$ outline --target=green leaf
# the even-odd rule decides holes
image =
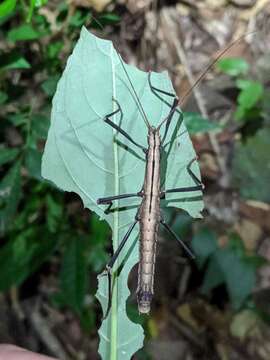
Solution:
[[[62,204],[61,204],[54,199],[50,194],[47,194],[46,199],[47,212],[46,215],[47,220],[48,228],[51,232],[56,232],[58,227],[59,223],[61,223],[61,219],[63,214],[63,209]]]
[[[47,54],[48,58],[53,60],[57,59],[58,56],[64,45],[65,44],[61,41],[57,41],[48,45],[47,50]]]
[[[134,220],[141,199],[135,197],[120,202],[121,207],[129,205],[125,211],[116,211],[104,214],[105,206],[96,204],[99,197],[139,191],[143,182],[145,166],[145,155],[124,137],[115,131],[103,121],[104,116],[117,109],[112,97],[118,100],[123,112],[123,119],[120,121],[120,114],[115,115],[114,122],[119,123],[138,142],[147,147],[147,130],[121,62],[110,41],[100,40],[83,28],[78,42],[72,54],[69,58],[67,66],[59,83],[53,101],[52,119],[42,165],[42,175],[64,190],[76,192],[82,198],[84,205],[110,224],[113,234],[113,246],[115,251],[130,225]],[[143,345],[143,331],[140,326],[131,322],[126,313],[126,302],[130,292],[127,286],[127,280],[130,271],[138,260],[138,227],[137,224],[118,258],[113,269],[114,282],[111,311],[99,330],[100,338],[99,352],[103,359],[127,360]],[[187,170],[187,165],[196,156],[180,113],[175,112],[169,129],[163,159],[166,163],[161,174],[163,179],[166,171],[166,178],[162,183],[166,188],[194,186],[194,182]],[[166,103],[152,92],[148,83],[148,74],[126,64],[126,69],[152,125],[157,126],[168,114],[170,110]],[[191,216],[199,217],[203,206],[201,191],[180,195],[168,194],[165,201],[166,205],[185,209]],[[174,91],[166,73],[153,73],[151,79],[154,86],[170,92]],[[103,276],[99,280],[97,296],[101,303],[104,313],[108,304],[108,287],[107,278]],[[196,175],[200,177],[198,164],[194,161],[192,168]],[[120,265],[122,266],[120,274],[116,271]],[[164,125],[161,129],[161,137],[164,133]]]
[[[0,7],[0,18],[3,17],[10,15],[13,11],[16,5],[17,1],[18,0],[5,0],[1,2]]]
[[[80,27],[84,24],[86,20],[89,15],[88,13],[84,14],[81,11],[77,10],[74,15],[70,17],[69,22],[69,24],[75,27]]]
[[[42,6],[47,3],[47,0],[30,0],[30,4],[28,12],[26,21],[29,22],[31,21],[33,15],[34,9]]]
[[[59,79],[59,75],[54,75],[50,77],[45,81],[43,82],[41,86],[44,92],[49,96],[53,96],[56,90],[57,83]]]
[[[242,306],[245,300],[250,296],[253,289],[255,285],[256,279],[256,269],[252,264],[245,260],[245,257],[240,258],[233,250],[229,249],[223,249],[217,251],[215,255],[217,263],[219,264],[220,268],[223,273],[233,308],[238,309]]]
[[[240,93],[237,99],[238,104],[243,108],[248,109],[250,109],[255,106],[262,97],[264,90],[262,84],[257,82],[251,82],[247,85],[246,85]]]
[[[62,266],[60,274],[60,286],[61,296],[65,303],[71,307],[76,313],[80,314],[83,309],[84,301],[87,289],[87,266],[86,259],[84,253],[85,244],[79,236],[75,239],[69,239],[63,258]]]
[[[202,117],[200,114],[191,112],[184,112],[184,120],[188,131],[191,135],[199,133],[207,132],[213,130],[219,129],[220,127],[219,125],[212,122],[207,119]]]
[[[8,40],[14,42],[21,41],[34,40],[40,38],[42,35],[32,27],[33,26],[29,24],[25,24],[13,29],[9,31],[7,36]]]
[[[203,294],[209,294],[210,291],[220,285],[224,283],[225,283],[225,277],[223,272],[215,256],[211,256],[211,257],[207,265],[206,271],[204,277],[202,286],[200,290]]]
[[[5,92],[1,91],[0,92],[0,105],[2,105],[7,101],[8,97],[8,96]]]
[[[0,249],[1,275],[0,280],[0,291],[4,291],[15,285],[18,286],[45,261],[55,248],[57,244],[56,237],[50,237],[45,228],[39,225],[35,227],[29,227],[18,234],[13,238],[8,241],[6,245],[2,246]]]
[[[35,114],[31,116],[31,129],[34,135],[39,139],[46,139],[47,137],[49,126],[50,125],[48,117],[41,114]]]
[[[103,24],[112,24],[117,23],[121,21],[121,17],[114,13],[104,13],[97,19]]]
[[[17,114],[11,114],[7,115],[8,122],[9,120],[14,126],[18,126],[23,125],[27,123],[27,117],[28,115],[22,112],[21,112]]]
[[[237,310],[241,307],[251,294],[256,282],[256,267],[253,263],[249,261],[249,257],[245,256],[241,257],[236,253],[236,251],[230,248],[226,248],[224,249],[217,249],[210,259],[206,272],[201,290],[205,294],[217,286],[225,283],[228,291],[232,307]]]
[[[270,166],[270,160],[269,156],[270,150],[270,132],[269,127],[258,131],[254,136],[249,138],[245,143],[237,143],[234,154],[232,170],[233,176],[233,183],[240,191],[241,196],[245,198],[266,202],[270,202],[270,174],[269,170]]]
[[[30,176],[38,180],[42,180],[41,173],[41,158],[42,154],[37,150],[32,148],[28,148],[26,152],[25,161],[25,165],[27,169]]]
[[[105,221],[99,221],[98,215],[92,214],[91,219],[91,229],[90,238],[91,250],[88,257],[88,261],[92,268],[95,272],[99,272],[103,270],[106,264],[109,259],[108,255],[105,249],[107,247],[107,243],[109,235],[109,228]]]
[[[19,149],[11,148],[0,148],[0,166],[5,164],[9,162],[14,160],[17,156],[19,152]]]
[[[5,232],[12,223],[12,219],[16,212],[18,204],[20,199],[21,191],[21,178],[20,174],[21,162],[18,160],[9,170],[5,176],[2,180],[0,184],[0,234]]]
[[[5,54],[2,55],[0,61],[0,70],[4,70],[21,69],[28,69],[32,66],[27,62],[27,60],[20,55],[20,54],[15,51],[12,51],[11,53]]]
[[[220,60],[219,60],[217,64],[217,68],[221,71],[231,76],[238,76],[247,73],[249,69],[249,65],[244,59],[240,58],[224,58]]]
[[[192,240],[192,247],[196,255],[199,266],[202,267],[205,263],[209,256],[215,252],[217,248],[217,237],[215,233],[211,230],[210,229],[205,227],[205,228],[200,229],[200,231],[196,233]]]
[[[253,82],[247,79],[237,79],[235,83],[236,83],[236,85],[238,88],[243,90],[244,89],[248,87]]]

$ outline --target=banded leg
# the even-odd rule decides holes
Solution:
[[[178,188],[175,188],[162,191],[160,197],[163,198],[164,198],[166,193],[185,192],[189,192],[202,190],[204,189],[204,185],[200,180],[194,173],[190,168],[192,164],[196,159],[197,161],[197,157],[195,157],[195,158],[191,160],[187,167],[187,171],[194,181],[196,185],[194,186]]]
[[[141,149],[145,154],[147,151],[147,149],[143,146],[134,141],[130,135],[119,126],[112,121],[111,122],[110,118],[120,112],[121,116],[121,120],[123,116],[123,113],[120,105],[117,100],[113,98],[113,101],[117,104],[118,108],[118,109],[109,114],[105,116],[104,121],[120,133],[125,137],[132,143]]]
[[[161,144],[163,144],[166,138],[169,127],[174,114],[177,109],[178,103],[179,101],[177,97],[176,96],[172,105],[168,116],[163,120],[159,126],[160,128],[164,122],[166,123],[165,127],[165,131],[163,137],[161,141]]]
[[[101,276],[107,275],[108,277],[108,291],[109,297],[108,306],[105,314],[103,318],[105,320],[108,315],[109,311],[111,307],[112,295],[112,290],[111,271],[115,262],[117,259],[120,253],[127,241],[138,220],[137,215],[135,219],[135,220],[129,228],[127,232],[123,238],[119,246],[115,252],[106,266],[104,271],[102,272]]]
[[[166,123],[166,126],[164,134],[162,139],[161,144],[163,144],[167,135],[168,130],[173,116],[175,112],[182,114],[177,108],[179,101],[178,97],[173,93],[168,92],[164,90],[154,87],[151,82],[151,72],[149,72],[148,75],[148,80],[149,86],[152,92],[160,99],[164,102],[170,107],[170,111],[168,116],[163,120],[159,126],[159,128],[161,127],[163,123]],[[162,97],[157,94],[157,92],[161,93],[168,96],[173,97],[174,99],[173,103],[171,104],[163,99]]]
[[[195,259],[195,255],[193,254],[191,250],[177,235],[169,226],[163,219],[160,222],[167,231],[179,242],[185,251],[190,257],[191,259]]]
[[[131,197],[137,197],[142,196],[140,191],[137,193],[124,194],[118,195],[107,197],[97,199],[97,204],[112,204],[112,201],[119,200],[119,199],[123,199]]]
[[[156,93],[158,92],[165,95],[172,97],[176,97],[174,93],[168,92],[164,90],[154,87],[151,82],[151,72],[149,72],[148,75],[148,80],[149,86],[152,92],[160,99],[169,106],[171,107],[171,104],[165,100],[160,96]],[[176,111],[180,113],[180,111],[178,110]]]

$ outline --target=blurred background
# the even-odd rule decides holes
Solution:
[[[136,303],[136,268],[130,275],[131,296],[128,305],[129,317],[143,325],[146,335],[145,347],[134,355],[133,359],[177,360],[188,359],[270,359],[270,246],[269,242],[270,222],[270,38],[269,28],[270,4],[265,0],[208,0],[204,1],[144,0],[72,0],[68,1],[24,0],[5,0],[0,3],[0,276],[0,343],[11,343],[62,359],[98,360],[98,329],[101,323],[101,308],[95,297],[98,273],[102,271],[112,251],[110,228],[84,207],[75,193],[64,193],[42,179],[40,174],[41,158],[50,122],[51,101],[59,79],[83,25],[100,36],[112,40],[126,61],[144,70],[168,70],[185,113],[185,120],[198,156],[204,184],[205,211],[203,220],[194,220],[179,210],[166,209],[166,216],[175,232],[191,245],[197,257],[194,263],[185,258],[177,242],[160,232],[155,284],[155,295],[150,317],[138,317]],[[198,77],[228,44],[243,35],[256,31],[237,42],[205,75],[201,83],[185,96]]]

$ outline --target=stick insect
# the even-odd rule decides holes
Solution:
[[[117,114],[123,115],[122,109],[117,99],[113,99],[116,105],[117,109],[104,117],[104,122],[115,130],[144,153],[146,163],[145,168],[144,181],[141,190],[135,193],[130,193],[111,196],[97,199],[97,203],[107,205],[111,208],[113,201],[133,197],[141,197],[142,200],[134,220],[107,265],[103,273],[108,275],[109,297],[108,307],[104,318],[106,318],[110,310],[111,298],[111,275],[112,269],[117,258],[127,241],[136,224],[139,223],[139,259],[137,295],[138,310],[140,314],[149,314],[154,293],[154,279],[156,256],[156,248],[158,232],[161,225],[178,241],[189,256],[194,260],[194,255],[190,249],[177,235],[164,220],[160,207],[160,200],[164,198],[167,193],[177,193],[192,192],[203,190],[204,186],[200,180],[191,169],[191,165],[197,158],[192,159],[187,166],[187,171],[194,183],[194,186],[168,189],[161,189],[160,175],[160,167],[161,161],[164,151],[164,145],[171,122],[175,112],[182,114],[178,108],[179,100],[175,94],[158,88],[153,85],[151,81],[151,72],[148,73],[148,81],[149,87],[152,93],[169,106],[169,110],[167,115],[160,123],[157,127],[153,127],[150,123],[148,119],[125,66],[119,53],[117,53],[127,79],[135,96],[137,105],[140,109],[148,130],[148,147],[146,148],[140,144],[134,139],[121,127],[113,122],[113,117]],[[209,65],[184,97],[185,98],[198,83],[212,66],[216,63],[221,56],[237,42],[243,38],[242,36],[232,43]],[[169,102],[161,97],[165,95],[173,100]],[[166,127],[161,138],[160,129],[164,126]]]
[[[132,143],[141,151],[145,154],[145,170],[143,186],[137,193],[123,194],[98,199],[97,203],[111,206],[113,201],[136,196],[142,198],[142,200],[134,220],[108,264],[105,271],[109,277],[109,288],[111,288],[111,271],[118,256],[128,239],[136,224],[139,223],[140,253],[138,275],[137,298],[139,313],[148,314],[150,311],[150,306],[153,295],[156,249],[157,237],[160,224],[172,235],[176,238],[190,257],[194,259],[194,256],[188,247],[174,232],[165,221],[160,210],[160,200],[165,197],[166,193],[188,192],[202,190],[203,186],[201,182],[191,169],[194,158],[187,166],[187,170],[194,181],[194,186],[182,188],[166,189],[162,191],[160,181],[160,163],[164,145],[172,118],[176,111],[180,112],[178,108],[179,100],[174,94],[154,87],[151,82],[151,72],[148,73],[148,83],[151,90],[155,95],[164,94],[173,99],[168,114],[157,127],[151,126],[136,92],[133,87],[138,106],[141,108],[148,130],[148,149],[141,145],[134,139],[123,129],[112,121],[113,116],[120,113],[121,117],[123,116],[121,106],[116,99],[113,99],[117,106],[116,110],[105,116],[104,121]],[[124,70],[128,80],[132,86],[131,80],[119,55]],[[162,126],[166,127],[161,139],[160,130]]]

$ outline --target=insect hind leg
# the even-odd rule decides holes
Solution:
[[[100,276],[108,275],[108,298],[109,296],[108,306],[104,316],[103,319],[106,319],[109,313],[111,307],[112,301],[112,269],[114,265],[114,264],[123,248],[127,241],[132,231],[139,220],[137,215],[136,214],[135,220],[131,225],[126,233],[123,238],[117,249],[106,266],[104,271],[102,272]]]

